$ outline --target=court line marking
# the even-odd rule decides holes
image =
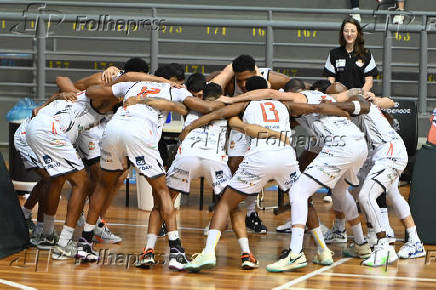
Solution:
[[[322,267],[323,268],[318,269],[298,278],[288,282],[278,287],[273,288],[274,290],[287,289],[291,287],[296,284],[300,283],[308,279],[320,274],[346,262],[352,258],[342,258],[331,265]]]
[[[323,273],[320,275],[327,276],[350,277],[355,277],[371,279],[382,279],[403,280],[413,281],[424,282],[436,282],[436,279],[430,278],[409,277],[401,276],[394,276],[374,275],[365,275],[357,274],[337,273]]]
[[[6,280],[0,279],[0,283],[4,284],[8,286],[25,290],[36,290],[37,288],[30,287],[14,282]]]

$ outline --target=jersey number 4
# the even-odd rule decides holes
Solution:
[[[141,92],[140,92],[135,96],[138,97],[148,97],[148,95],[154,94],[158,94],[160,93],[160,89],[158,88],[154,88],[148,89],[149,88],[145,87],[146,86],[142,87]]]
[[[267,103],[262,103],[260,104],[262,112],[264,122],[278,122],[279,120],[278,112],[279,111],[275,110],[275,106],[274,104],[270,102],[265,102]],[[265,108],[266,106],[267,108],[267,109]]]

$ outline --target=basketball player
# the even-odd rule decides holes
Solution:
[[[288,190],[294,178],[296,178],[299,172],[294,150],[289,144],[282,145],[261,139],[251,139],[250,148],[228,186],[214,213],[206,245],[203,251],[195,259],[185,266],[186,270],[195,272],[214,267],[216,262],[215,253],[215,248],[226,222],[227,216],[248,195],[256,195],[270,179],[275,179],[283,190]],[[184,130],[188,131],[218,118],[236,116],[243,111],[245,122],[264,126],[279,132],[291,132],[289,124],[289,115],[293,116],[314,113],[314,112],[335,115],[347,115],[347,113],[330,104],[314,105],[300,104],[287,102],[283,103],[273,100],[267,101],[242,102],[224,108],[198,119]],[[263,81],[266,88],[266,81],[261,78],[252,77],[258,83]]]
[[[281,89],[289,81],[289,77],[280,73],[275,72],[268,68],[263,68],[257,69],[254,58],[249,55],[241,55],[234,59],[231,66],[226,67],[217,78],[211,81],[219,83],[224,89],[224,95],[233,96],[237,96],[247,91],[245,84],[249,78],[257,75],[262,77],[269,82],[269,86],[273,89]],[[248,147],[247,138],[241,133],[235,130],[231,130],[229,137],[227,151],[229,158],[228,164],[233,174],[235,173],[246,152]],[[267,227],[263,224],[256,211],[257,196],[249,196],[245,202],[247,207],[246,218],[246,224],[249,229],[257,233],[267,233]]]

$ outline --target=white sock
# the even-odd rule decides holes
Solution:
[[[290,246],[291,251],[298,254],[299,253],[301,252],[303,244],[304,232],[304,228],[294,227],[293,226],[292,231]]]
[[[381,215],[383,228],[388,232],[392,231],[392,229],[390,225],[389,220],[388,209],[386,208],[380,208]]]
[[[257,196],[247,196],[245,200],[246,212],[246,214],[248,217],[252,214],[250,213],[254,213],[256,208]]]
[[[363,231],[361,225],[361,223],[356,224],[358,225],[353,225],[352,228],[354,240],[358,245],[362,245],[365,241],[364,234],[363,236]]]
[[[339,230],[341,231],[345,231],[345,219],[335,219],[335,227]]]
[[[242,238],[238,239],[238,241],[239,244],[241,249],[241,253],[250,253],[249,243],[248,238]]]
[[[60,247],[64,247],[67,245],[68,241],[72,239],[73,234],[74,230],[74,228],[64,225],[59,238],[58,245],[62,246]]]
[[[95,225],[92,225],[85,222],[85,224],[83,230],[83,231],[88,232],[93,231],[95,229]]]
[[[146,247],[144,248],[149,249],[154,249],[155,247],[155,245],[157,241],[158,236],[155,234],[147,234],[147,240]]]
[[[172,241],[179,239],[179,233],[176,229],[175,231],[169,231],[168,234],[168,238],[171,242]]]
[[[43,233],[45,236],[49,236],[53,233],[54,229],[54,221],[55,217],[54,215],[52,216],[44,214],[44,220]]]
[[[325,243],[323,234],[321,230],[321,227],[318,227],[312,230],[311,231],[312,236],[318,248],[318,252],[320,253],[324,251],[327,248]]]
[[[31,217],[32,213],[32,209],[28,209],[23,206],[22,209],[22,211],[26,220],[27,219],[30,217]]]
[[[213,229],[210,229],[208,235],[206,243],[206,246],[204,250],[204,253],[215,253],[215,248],[219,240],[221,235],[221,231]]]
[[[407,228],[406,230],[408,234],[408,240],[411,242],[415,242],[413,243],[420,242],[420,239],[417,234],[416,227],[417,226],[412,226],[414,227]]]

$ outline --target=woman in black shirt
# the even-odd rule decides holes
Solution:
[[[345,85],[348,89],[353,88],[362,88],[366,92],[370,91],[373,85],[373,79],[378,73],[375,61],[369,50],[364,47],[364,42],[362,30],[358,21],[350,17],[347,17],[342,24],[339,36],[339,41],[340,47],[331,50],[324,68],[324,75],[327,76],[330,82],[340,82]]]

